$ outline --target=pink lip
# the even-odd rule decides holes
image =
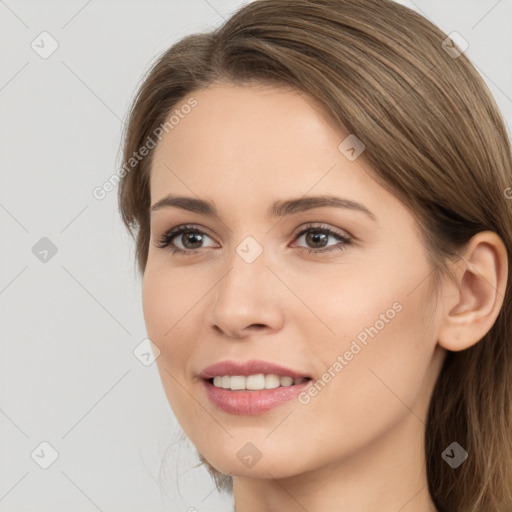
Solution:
[[[290,376],[294,378],[309,377],[310,376],[276,364],[262,360],[255,359],[244,362],[228,361],[224,361],[208,366],[201,372],[199,376],[204,379],[210,379],[216,376],[233,376],[237,375],[244,376],[261,373],[268,374],[275,374],[279,376]]]
[[[223,361],[207,367],[200,373],[207,396],[214,405],[225,412],[237,415],[257,415],[272,410],[297,396],[312,381],[310,380],[291,386],[282,386],[277,388],[258,391],[246,391],[240,390],[234,391],[216,387],[208,380],[216,376],[235,375],[245,376],[259,373],[268,374],[275,374],[279,376],[289,376],[296,379],[310,376],[279,365],[261,360],[252,360],[244,362]]]
[[[209,380],[202,380],[207,395],[213,404],[225,412],[237,415],[257,415],[271,410],[281,405],[297,396],[307,386],[313,381],[305,381],[296,385],[280,387],[258,391],[232,391],[227,389],[215,387]]]

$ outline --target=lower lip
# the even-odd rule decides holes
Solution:
[[[296,397],[313,380],[305,381],[297,385],[287,386],[282,386],[271,389],[266,389],[259,391],[233,391],[228,389],[216,387],[209,380],[203,380],[207,396],[213,404],[222,410],[228,413],[238,415],[256,415],[264,413],[273,409]]]

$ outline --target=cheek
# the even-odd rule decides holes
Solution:
[[[162,351],[162,342],[165,332],[170,326],[167,322],[171,320],[170,315],[173,313],[168,309],[169,298],[161,281],[160,282],[148,264],[145,271],[142,287],[142,299],[143,313],[148,335],[159,347]]]
[[[156,360],[161,370],[163,366],[174,375],[181,380],[185,369],[184,364],[192,352],[194,334],[186,329],[195,304],[198,300],[197,291],[188,293],[186,285],[178,272],[167,272],[159,271],[148,264],[142,284],[142,293],[143,313],[148,336],[160,349],[160,356]]]
[[[308,423],[308,432],[314,432],[316,439],[327,439],[328,443],[319,443],[310,449],[305,443],[304,455],[312,460],[328,461],[355,452],[383,435],[402,421],[412,422],[419,430],[426,419],[427,402],[424,398],[431,395],[429,374],[435,342],[430,344],[429,333],[422,329],[424,316],[419,301],[411,299],[400,301],[403,307],[377,334],[369,329],[374,325],[375,320],[363,324],[362,331],[355,321],[349,323],[356,336],[348,335],[334,345],[322,347],[323,375],[318,376],[321,381],[328,381],[308,403],[299,404],[295,420],[301,425]],[[373,335],[368,335],[365,345],[357,339],[357,333],[365,332],[365,326]],[[288,441],[285,436],[273,439],[284,447]],[[343,366],[335,366],[339,355],[345,360]],[[291,442],[289,450],[294,450]],[[363,318],[374,318],[370,315]]]
[[[188,386],[187,364],[193,352],[195,335],[186,328],[191,317],[185,315],[199,299],[187,298],[192,294],[183,294],[183,283],[174,282],[179,279],[177,272],[167,273],[157,270],[148,265],[143,279],[142,292],[143,311],[148,337],[158,346],[160,353],[156,361],[162,384],[170,406],[178,421],[187,431],[190,427],[188,422],[199,414],[195,409],[195,402],[190,400],[190,395],[184,391]]]
[[[162,341],[164,346],[176,337],[176,333],[186,324],[188,314],[204,293],[198,286],[201,281],[196,278],[191,279],[187,273],[179,270],[170,270],[163,265],[154,263],[150,259],[146,268],[142,285],[142,300],[144,317],[149,334]]]
[[[381,415],[381,421],[385,423],[397,414],[410,412],[406,409],[415,403],[426,382],[436,344],[433,299],[427,288],[428,265],[418,265],[419,258],[414,265],[393,267],[387,264],[369,266],[366,272],[342,273],[343,278],[330,280],[322,295],[315,304],[321,316],[336,334],[323,336],[321,341],[315,340],[315,351],[317,355],[321,376],[329,381],[307,407],[317,408],[313,416],[325,414],[325,407],[328,403],[339,405],[330,409],[331,414],[341,420],[354,413],[356,417],[368,413],[371,418]],[[344,423],[343,428],[351,427]],[[352,425],[359,425],[355,420]]]

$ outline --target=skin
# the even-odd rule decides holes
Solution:
[[[431,270],[414,217],[398,199],[379,185],[361,156],[352,162],[337,147],[347,135],[334,125],[315,100],[294,90],[267,86],[218,83],[191,95],[199,102],[156,146],[151,172],[151,205],[172,193],[212,201],[220,213],[213,217],[168,206],[152,212],[150,247],[143,282],[143,306],[148,335],[161,352],[156,361],[170,406],[186,435],[215,468],[234,477],[234,498],[237,512],[342,510],[353,512],[436,512],[428,493],[424,449],[424,430],[430,396],[448,350],[462,350],[477,342],[490,329],[500,310],[506,283],[506,251],[499,236],[487,231],[474,236],[459,260],[451,265],[456,280],[445,280],[437,298],[429,289]],[[306,406],[294,399],[260,416],[233,415],[217,409],[206,397],[198,373],[210,364],[228,359],[244,361],[255,358],[275,362],[319,379],[365,328],[371,326],[396,302],[403,307]],[[267,217],[267,209],[274,200],[331,193],[361,203],[374,213],[376,221],[355,210],[322,207],[278,219]],[[332,229],[354,240],[342,250],[309,255],[300,248],[323,250],[343,243],[331,236],[323,243],[293,234],[310,223]],[[192,255],[175,254],[157,245],[167,230],[183,224],[193,224],[205,234],[193,246],[182,234],[174,238],[174,246],[188,249]],[[235,250],[247,236],[253,237],[264,250],[254,262],[248,264]],[[250,441],[261,453],[260,461],[248,468],[236,455]]]

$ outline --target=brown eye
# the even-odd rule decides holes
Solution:
[[[199,249],[204,248],[200,245],[204,242],[204,237],[210,238],[206,233],[192,226],[178,226],[165,233],[160,240],[158,244],[158,248],[169,248],[174,253],[183,253],[190,254],[195,253]],[[178,246],[176,246],[176,241],[179,241]],[[181,248],[179,244],[183,245]]]
[[[309,247],[301,247],[302,250],[308,251],[308,254],[312,252],[315,253],[324,253],[337,250],[344,250],[351,242],[350,238],[329,228],[320,226],[309,226],[301,231],[296,235],[296,239],[298,239],[305,235],[304,240]],[[330,238],[338,239],[339,243],[331,246],[331,247],[327,245]]]

